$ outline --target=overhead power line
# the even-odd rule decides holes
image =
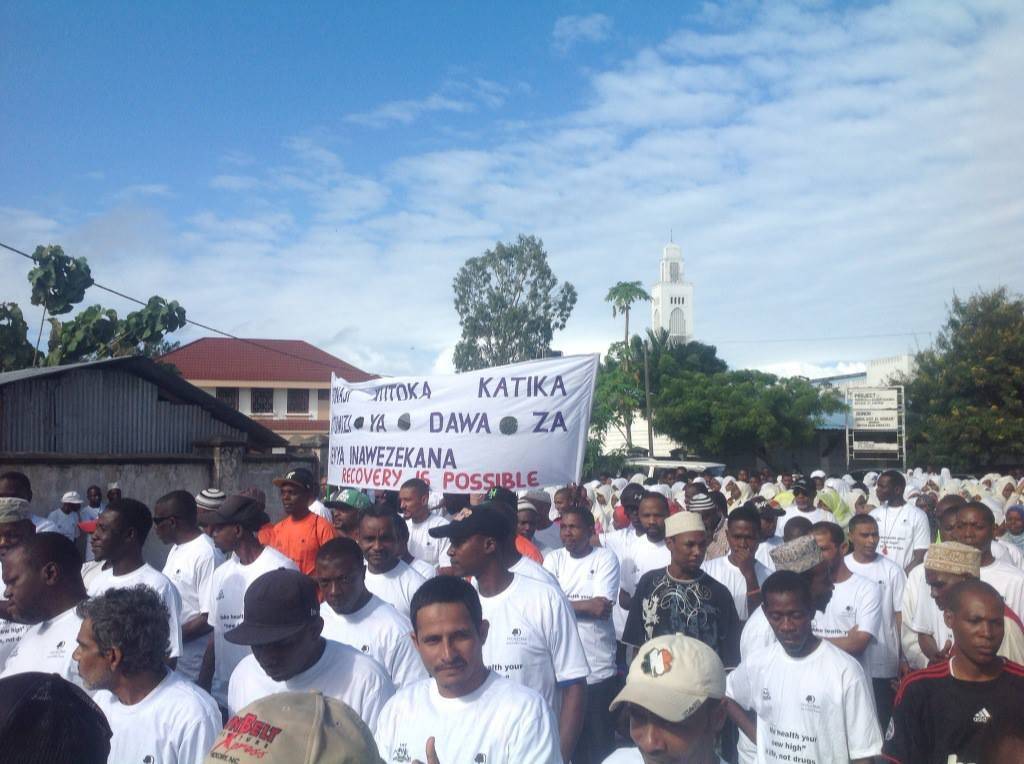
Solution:
[[[337,366],[295,354],[279,348],[267,346],[253,340],[242,338],[216,328],[190,319],[186,317],[186,323],[213,333],[271,352],[275,353],[308,363],[319,365],[327,369],[336,370]],[[117,290],[94,281],[92,286],[142,306],[147,306],[146,302]],[[4,243],[0,241],[0,247],[35,262],[35,258],[30,254]]]

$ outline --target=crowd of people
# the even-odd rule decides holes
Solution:
[[[835,476],[740,470],[733,477],[677,470],[520,493],[496,486],[483,495],[437,494],[422,479],[409,480],[396,492],[342,488],[323,496],[315,475],[300,467],[274,480],[283,517],[272,523],[265,493],[255,488],[175,490],[148,504],[122,495],[119,484],[68,491],[52,513],[34,505],[30,480],[18,471],[0,474],[0,760],[49,763],[338,762],[449,764],[847,762],[1002,764],[1024,761],[1024,482],[1018,474],[960,478],[932,469]],[[161,570],[147,563],[145,545],[151,531],[168,549]]]

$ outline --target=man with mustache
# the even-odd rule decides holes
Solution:
[[[411,607],[414,643],[432,678],[403,688],[386,704],[376,725],[375,740],[384,761],[459,762],[519,762],[534,764],[556,764],[562,762],[557,725],[553,712],[539,693],[496,673],[484,664],[483,647],[489,636],[489,624],[483,617],[480,598],[472,586],[457,577],[441,576],[426,582],[414,595]]]

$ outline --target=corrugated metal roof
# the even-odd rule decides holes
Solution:
[[[72,453],[187,453],[195,440],[217,436],[235,438],[245,434],[250,445],[262,448],[286,445],[282,437],[146,357],[136,356],[0,373],[0,392],[3,398],[3,416],[0,420],[0,450]],[[150,385],[157,387],[161,395],[152,394]]]
[[[377,377],[304,341],[298,340],[240,339],[208,337],[196,340],[161,357],[160,362],[173,364],[186,379],[201,380],[299,382],[330,382],[332,372],[350,382],[363,382]]]

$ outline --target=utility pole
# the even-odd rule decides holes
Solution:
[[[647,342],[643,341],[644,365],[644,378],[646,402],[646,417],[648,425],[648,434],[649,458],[654,458],[654,447],[653,443],[654,439],[651,406],[651,397],[649,379],[649,370],[648,349]]]

